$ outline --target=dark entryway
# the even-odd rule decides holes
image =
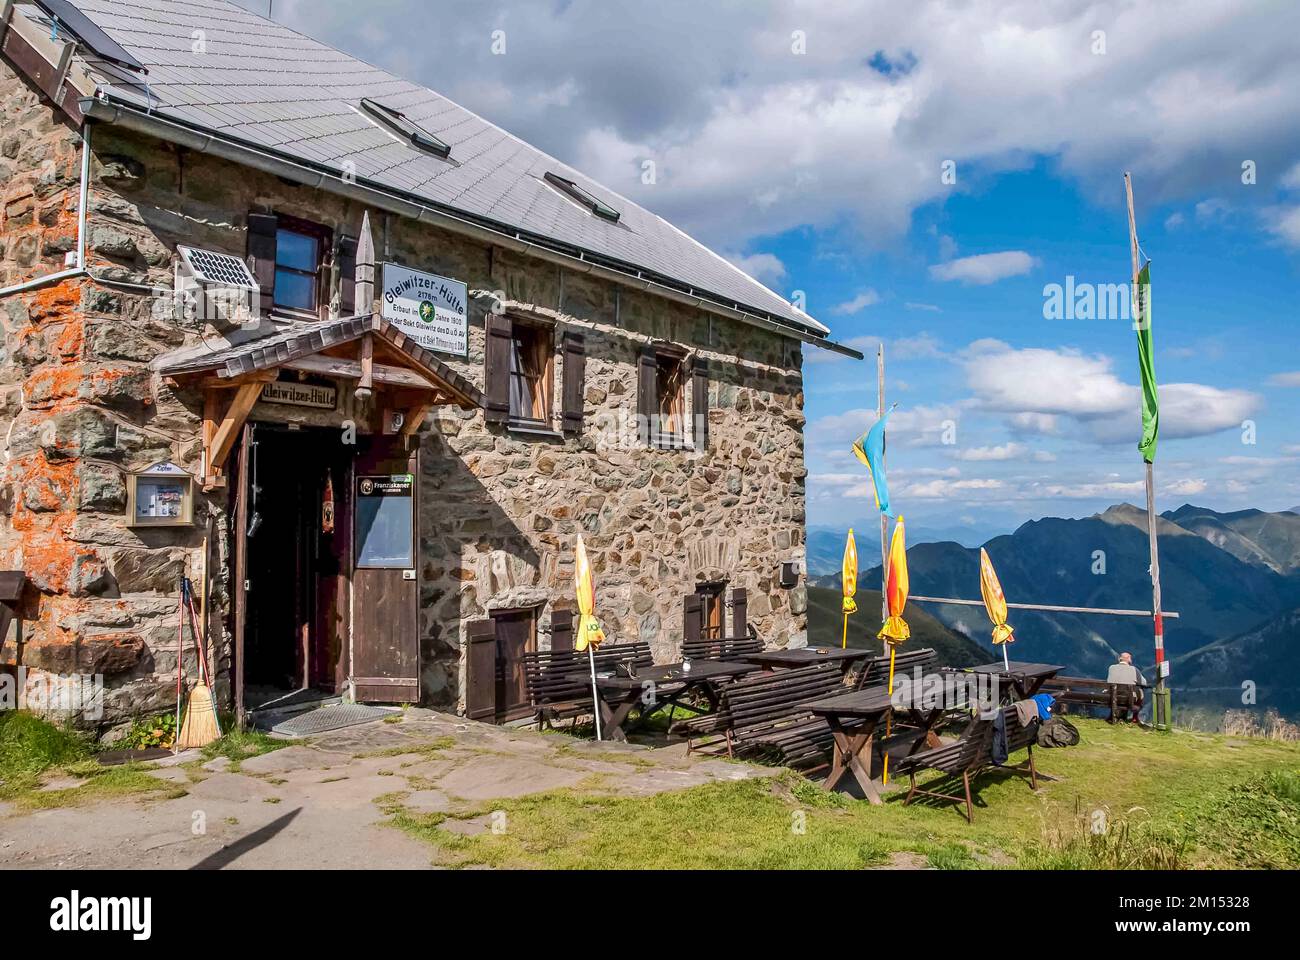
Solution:
[[[249,437],[243,453],[249,474],[244,525],[247,556],[245,586],[244,680],[249,708],[290,691],[307,689],[334,692],[346,678],[350,482],[353,456],[336,429],[290,429],[260,423],[249,426]]]

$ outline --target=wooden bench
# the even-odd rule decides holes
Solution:
[[[1045,681],[1040,692],[1051,694],[1063,709],[1070,706],[1081,707],[1086,712],[1094,708],[1109,709],[1108,721],[1112,723],[1131,715],[1140,708],[1144,698],[1142,690],[1150,689],[1149,685],[1116,684],[1090,678],[1058,677]]]
[[[575,718],[593,712],[591,685],[575,678],[575,674],[589,672],[588,653],[569,649],[554,651],[538,651],[524,654],[523,661],[529,700],[535,711],[538,726],[542,728],[560,718]],[[597,671],[615,670],[618,664],[631,663],[637,670],[654,666],[649,643],[637,641],[623,644],[609,643],[596,649],[594,656]]]
[[[783,763],[794,768],[808,768],[825,764],[834,738],[828,725],[808,708],[810,703],[847,690],[839,665],[828,663],[763,674],[734,682],[723,691],[718,714],[722,738],[726,744],[728,756],[740,756]]]
[[[937,652],[931,648],[920,648],[896,652],[894,670],[896,679],[904,673],[910,674],[919,666],[923,675],[937,668],[938,660]],[[881,685],[887,685],[889,677],[889,655],[881,655],[866,659],[858,669],[854,689],[860,690],[866,687]]]
[[[682,643],[682,655],[685,660],[711,660],[728,661],[742,659],[746,656],[761,652],[764,646],[751,626],[746,636],[687,640]]]
[[[937,748],[925,750],[904,758],[898,762],[897,770],[910,776],[911,786],[904,803],[909,804],[919,795],[965,803],[967,821],[973,824],[973,805],[971,791],[971,779],[983,770],[994,766],[991,753],[994,728],[994,720],[977,717],[969,725],[957,741]],[[1037,789],[1037,775],[1032,752],[1038,725],[1021,726],[1014,705],[1001,707],[1007,732],[1008,757],[1022,749],[1027,751],[1027,760],[1019,765],[1005,765],[996,768],[1023,774],[1028,772],[1032,789]],[[918,786],[917,776],[927,770],[933,770],[943,774],[930,785],[961,777],[965,794],[946,793],[931,789],[923,789]]]

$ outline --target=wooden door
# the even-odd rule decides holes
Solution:
[[[251,490],[251,474],[250,457],[253,426],[245,422],[238,450],[238,462],[234,485],[233,536],[234,574],[233,578],[234,642],[234,674],[233,678],[236,721],[241,729],[244,725],[245,695],[244,685],[245,669],[245,632],[247,617],[248,550],[247,531]]]
[[[352,595],[353,599],[352,678],[357,702],[416,703],[420,701],[418,599],[418,447],[407,453],[402,437],[376,436],[360,438],[358,455],[354,465],[351,504],[352,522]]]
[[[528,715],[531,711],[524,665],[524,654],[536,651],[536,626],[537,612],[535,608],[495,612],[492,617],[495,625],[496,652],[494,669],[495,691],[495,714],[499,723]]]

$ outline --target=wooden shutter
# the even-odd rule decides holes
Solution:
[[[739,638],[747,635],[748,631],[747,614],[747,589],[737,587],[732,590],[732,631],[731,636]]]
[[[573,650],[574,636],[573,610],[563,609],[565,610],[553,610],[551,616],[551,652],[557,652]]]
[[[247,219],[247,258],[250,269],[259,287],[263,313],[268,312],[274,303],[275,276],[278,218],[273,215],[249,213]]]
[[[567,433],[580,433],[583,426],[584,406],[585,354],[585,339],[580,333],[566,332],[563,338],[562,430]]]
[[[512,323],[510,317],[489,312],[486,316],[485,375],[484,404],[485,423],[505,423],[509,416],[510,358],[512,335]]]
[[[695,450],[703,452],[708,449],[708,399],[709,389],[707,360],[697,355],[693,360],[692,381],[692,400],[694,427],[693,443]]]
[[[467,653],[465,698],[466,714],[470,719],[491,721],[496,715],[496,653],[497,647],[495,622],[490,619],[468,622],[467,627],[468,649]]]
[[[686,642],[697,641],[701,640],[703,620],[703,598],[698,594],[693,593],[685,596],[684,601],[684,612],[683,637]]]
[[[345,236],[340,238],[337,261],[340,279],[340,315],[344,317],[352,316],[359,312],[366,313],[370,311],[370,304],[362,305],[358,312],[355,302],[355,284],[357,239]]]
[[[657,397],[657,358],[655,348],[646,344],[639,355],[638,366],[637,408],[639,436],[642,443],[650,444],[652,437],[651,421],[658,412]]]

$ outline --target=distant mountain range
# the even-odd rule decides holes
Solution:
[[[1166,621],[1166,650],[1173,661],[1173,685],[1209,686],[1207,677],[1239,690],[1241,678],[1300,688],[1300,615],[1300,510],[1272,513],[1256,510],[1221,513],[1189,504],[1157,519],[1164,607],[1181,615]],[[1050,518],[1025,523],[1012,534],[994,537],[985,544],[1007,595],[1012,602],[1150,610],[1151,595],[1145,510],[1121,503],[1083,520]],[[1062,664],[1070,675],[1102,676],[1120,651],[1130,650],[1150,675],[1153,641],[1150,617],[1047,613],[1013,610],[1010,621],[1017,633],[1012,658]],[[907,553],[912,594],[979,600],[979,549],[952,542],[915,542]],[[988,621],[982,607],[914,603],[951,630],[975,640],[992,655]],[[860,572],[860,584],[879,584],[880,566]],[[838,591],[837,573],[812,581]],[[841,533],[834,565],[837,572],[843,542]]]

